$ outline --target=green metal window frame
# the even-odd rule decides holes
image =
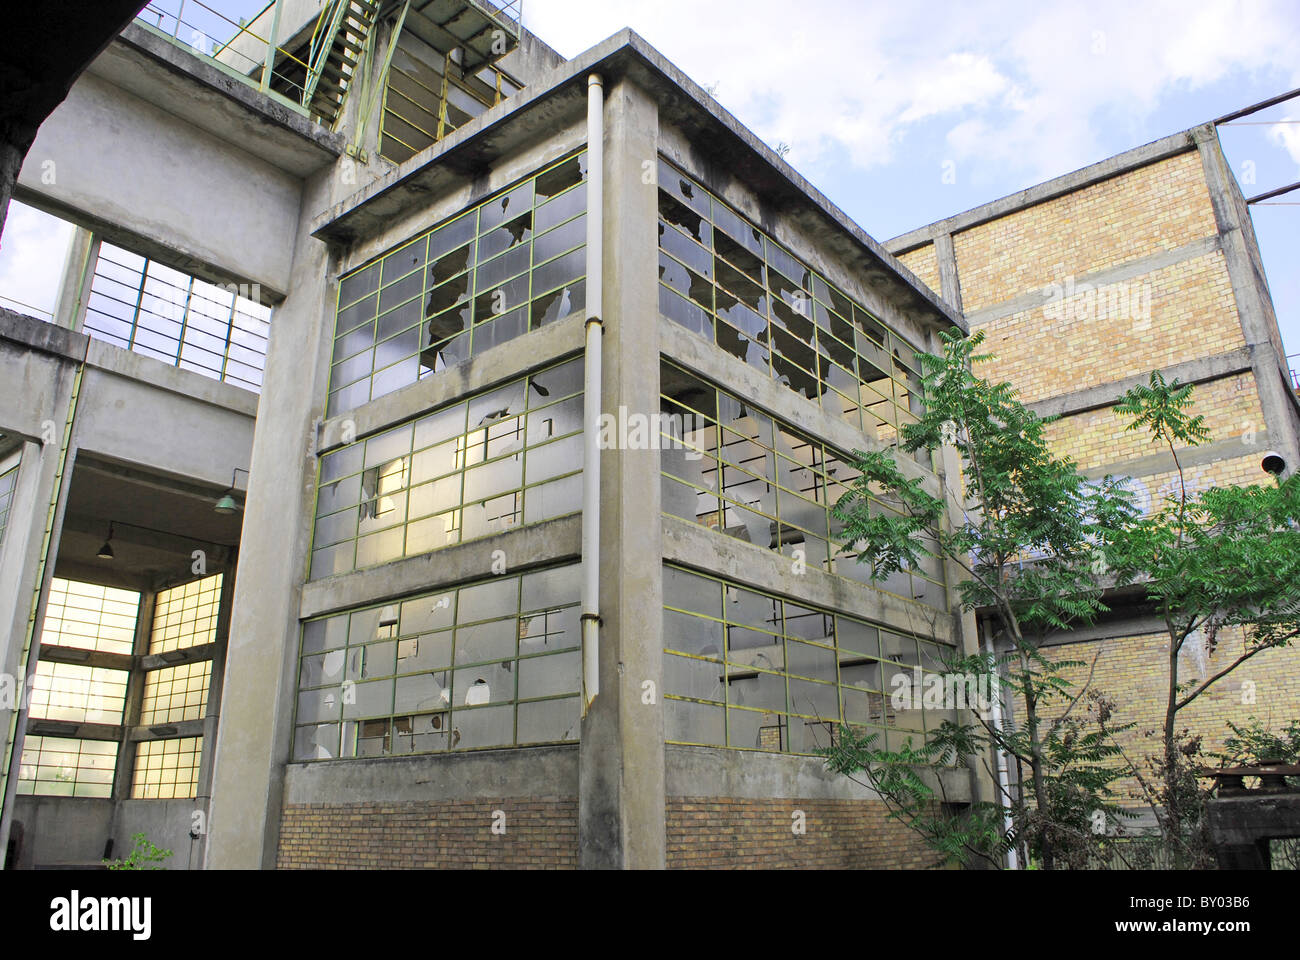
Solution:
[[[476,539],[508,529],[579,513],[582,460],[582,357],[576,357],[440,407],[419,417],[365,436],[320,458],[309,579],[341,574]],[[517,473],[518,481],[493,487],[492,473]],[[547,500],[568,491],[557,508]]]
[[[260,392],[268,344],[271,309],[228,288],[217,286],[128,250],[101,241],[87,304],[83,331],[94,338],[254,392]]]
[[[100,798],[111,798],[120,744],[114,741],[28,735],[24,738],[16,790],[17,795],[62,796]]]
[[[576,741],[581,711],[580,565],[566,564],[473,582],[397,601],[375,604],[305,621],[301,633],[293,758],[295,762],[467,751]],[[559,688],[537,692],[523,689],[530,662],[566,657],[562,673]],[[528,714],[562,710],[571,726],[559,737],[534,734]],[[488,723],[508,710],[511,716],[509,741],[477,743],[471,725]],[[508,696],[492,699],[492,682],[479,689],[485,674],[499,679],[509,676]],[[381,700],[369,710],[360,687],[371,684]],[[359,753],[363,740],[382,740],[377,752]],[[531,652],[524,646],[539,639],[552,649]],[[415,738],[443,744],[433,749],[416,749]],[[468,702],[474,689],[485,690],[486,702]],[[410,750],[395,750],[399,736],[410,736]],[[413,704],[400,699],[413,693],[431,694]],[[377,660],[374,676],[366,673]],[[471,734],[462,737],[462,723]]]
[[[919,742],[953,712],[921,708],[910,711],[912,726],[904,725],[890,703],[892,681],[885,676],[920,668],[922,676],[936,672],[947,645],[752,587],[668,562],[664,566],[664,690],[666,742],[809,755],[818,747],[829,745],[844,722],[882,734],[881,742],[900,747],[909,737]],[[674,736],[690,712],[713,711],[721,720],[721,736],[688,738]],[[780,702],[758,708],[741,702],[746,696],[734,685],[765,678],[781,693]],[[702,696],[698,690],[683,694],[677,680],[682,671],[693,669],[715,686],[716,693]],[[710,648],[684,642],[690,630],[706,629],[713,624],[721,646]],[[742,651],[760,649],[738,645],[753,637],[771,638],[774,657],[741,657]],[[833,680],[803,667],[790,667],[791,661],[810,662],[819,657],[827,664],[834,662]],[[759,722],[756,742],[741,742],[742,723]],[[853,672],[863,668],[868,679],[876,668],[874,686],[853,681]],[[702,600],[711,589],[714,593],[708,610],[694,609],[706,603],[690,603],[692,591]],[[835,701],[825,712],[816,708],[809,694]],[[810,628],[821,617],[821,629]]]
[[[61,720],[76,723],[89,723],[119,725],[123,723],[130,671],[40,659],[36,665],[35,680],[31,692],[29,716],[33,719]]]
[[[495,346],[583,310],[585,296],[586,149],[545,167],[339,279],[327,416],[355,408]]]
[[[15,462],[11,468],[0,473],[0,545],[4,543],[4,538],[18,474],[19,463]]]
[[[131,789],[131,799],[189,799],[196,798],[205,737],[199,736],[148,740],[137,742]]]
[[[203,719],[206,713],[211,684],[212,659],[205,659],[184,664],[158,668],[145,673],[139,726],[147,726]]]
[[[764,418],[769,430],[749,424],[746,433],[739,432],[740,419],[720,426],[715,416],[667,393],[660,392],[661,450],[685,449],[685,462],[668,453],[661,457],[665,513],[751,542],[747,527],[724,523],[727,512],[742,518],[748,513],[769,523],[773,541],[761,544],[793,558],[798,548],[809,565],[940,610],[948,609],[942,562],[929,559],[922,568],[896,574],[878,584],[870,581],[867,565],[860,564],[851,543],[836,540],[837,528],[842,526],[829,511],[859,475],[847,454],[665,358],[661,360],[661,385],[684,381],[691,387],[683,395],[695,396],[708,390],[713,402],[701,404],[720,412],[725,401],[745,419]],[[670,509],[672,484],[686,486],[695,494],[695,509]],[[794,520],[794,511],[821,516],[815,526]],[[898,509],[872,497],[871,509],[900,513]],[[740,485],[761,490],[757,497],[746,501]],[[712,430],[712,441],[702,442],[699,433]],[[808,550],[811,543],[825,544],[825,550]],[[802,490],[790,485],[796,477]]]
[[[135,635],[140,612],[141,594],[135,591],[55,577],[51,582],[41,635],[41,644],[128,655],[134,653]]]
[[[916,347],[733,208],[661,156],[658,164],[660,313],[714,343],[855,427],[915,460],[898,445],[899,427],[918,418],[924,402]]]

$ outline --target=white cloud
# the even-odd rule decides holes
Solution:
[[[33,308],[48,314],[53,310],[64,269],[67,249],[74,229],[71,224],[15,201],[10,203],[0,243],[0,302],[12,309],[31,314]]]
[[[927,8],[889,2],[726,0],[705,5],[695,0],[528,0],[525,23],[570,57],[629,25],[700,83],[720,81],[719,100],[767,142],[789,141],[795,165],[814,164],[829,148],[843,149],[853,165],[865,169],[893,161],[909,129],[938,123],[956,162],[993,171],[1019,170],[1034,180],[1058,174],[1110,153],[1103,142],[1116,125],[1136,131],[1169,96],[1199,89],[1240,74],[1300,83],[1300,11],[1288,0],[1243,0],[1198,4],[1167,0],[1136,4],[1128,0],[948,4]]]

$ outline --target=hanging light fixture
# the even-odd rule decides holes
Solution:
[[[214,512],[224,515],[232,515],[241,509],[239,503],[234,499],[235,483],[238,472],[250,472],[242,468],[235,468],[232,472],[232,481],[221,497],[214,505]]]
[[[113,532],[113,526],[111,521],[110,525],[108,537],[99,550],[96,556],[100,559],[105,560],[113,560],[115,556],[111,543]]]

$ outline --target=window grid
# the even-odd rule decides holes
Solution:
[[[580,510],[582,456],[582,360],[577,358],[447,406],[324,455],[320,460],[310,578],[340,574],[490,535],[514,527],[572,514]]]
[[[501,343],[582,310],[585,294],[586,151],[551,166],[340,279],[327,416],[353,409]]]
[[[146,740],[137,743],[131,795],[133,799],[161,799],[194,798],[197,794],[203,741],[201,737]]]
[[[891,698],[901,673],[910,685],[917,673],[936,672],[946,646],[930,640],[901,635],[861,620],[792,601],[673,565],[664,565],[664,685],[666,741],[808,755],[832,743],[843,723],[880,734],[879,744],[895,749],[909,738],[919,742],[943,720],[953,718],[952,711],[925,709],[915,702],[896,708]]]
[[[215,641],[222,589],[223,575],[219,573],[211,576],[157,592],[149,650],[150,655],[201,645]]]
[[[18,472],[18,467],[16,463],[13,467],[0,473],[0,544],[3,544],[5,533]]]
[[[899,448],[899,428],[924,412],[917,350],[856,302],[683,172],[661,159],[659,167],[660,313],[703,336],[880,442],[916,459]]]
[[[140,599],[138,592],[57,578],[53,578],[51,585],[41,636],[41,643],[110,653],[129,654],[133,653]]]
[[[300,662],[294,760],[308,760],[458,751],[577,740],[581,680],[579,566],[571,565],[477,583],[380,607],[370,607],[304,623]]]
[[[118,743],[110,741],[58,738],[29,735],[24,738],[16,793],[22,795],[68,796],[106,798],[111,796],[118,755]]]
[[[260,393],[269,335],[271,308],[255,302],[225,286],[214,285],[108,243],[102,243],[90,290],[84,329],[91,337]]]
[[[211,673],[212,661],[204,661],[157,669],[146,673],[140,721],[141,725],[172,723],[204,718],[206,711]]]
[[[938,559],[926,558],[919,569],[899,572],[876,584],[870,581],[870,566],[860,563],[854,545],[839,538],[844,526],[830,510],[859,475],[848,456],[664,360],[661,365],[661,436],[664,512],[801,560],[810,565],[943,610],[947,605],[942,565]],[[871,497],[870,510],[898,512],[896,508]]]
[[[50,661],[38,661],[31,695],[30,717],[84,723],[118,724],[122,723],[129,671]]]

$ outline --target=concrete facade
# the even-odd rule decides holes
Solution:
[[[399,164],[384,159],[379,113],[400,5],[382,4],[338,121],[328,128],[227,56],[213,61],[136,22],[114,39],[41,129],[17,180],[17,197],[78,225],[54,324],[0,314],[0,465],[21,452],[0,557],[3,672],[24,677],[80,664],[119,671],[125,691],[116,722],[0,713],[8,739],[3,825],[17,867],[94,862],[141,831],[174,853],[173,868],[936,866],[867,789],[829,774],[815,754],[841,722],[868,723],[895,747],[949,715],[887,705],[891,679],[978,645],[975,616],[960,613],[953,571],[936,566],[869,584],[826,508],[852,479],[852,451],[897,448],[898,430],[923,404],[913,357],[951,327],[1036,325],[1033,285],[1051,281],[1057,260],[1093,280],[1174,270],[1172,302],[1196,285],[1217,319],[1213,355],[1171,349],[1158,357],[1223,391],[1224,422],[1256,415],[1270,444],[1292,450],[1295,415],[1262,380],[1282,353],[1248,224],[1211,140],[1189,135],[1089,175],[1089,185],[1147,170],[1201,193],[1180,228],[1152,238],[1133,225],[1094,263],[1095,236],[1036,223],[997,234],[1030,200],[881,246],[636,34],[625,30],[568,62],[525,31],[498,63],[521,87]],[[272,311],[259,395],[186,358],[205,284],[230,284]],[[129,651],[94,651],[43,640],[56,579],[134,591],[140,601]],[[26,737],[118,744],[111,788],[101,796],[47,796],[40,761],[22,759]],[[224,579],[204,641],[163,652],[155,646],[168,592],[196,583],[195,550]],[[583,412],[586,325],[601,323],[601,415],[623,431],[601,449],[598,505],[584,514],[582,433],[602,426]],[[211,663],[205,705],[161,723],[141,719],[162,669]],[[584,677],[577,625],[584,528],[599,523],[598,675]],[[91,320],[124,267],[106,258],[116,247],[141,260],[128,341],[111,342]],[[1032,396],[1077,418],[1094,417],[1130,370],[1099,353],[1070,396]],[[150,750],[195,743],[191,795],[140,796]],[[950,452],[899,466],[934,495],[952,487],[960,464]],[[934,776],[953,809],[991,792],[974,770],[945,769]],[[585,226],[601,218],[603,303],[591,303]],[[310,39],[316,5],[284,3],[277,39]],[[601,168],[590,169],[588,79],[600,78]],[[171,360],[140,328],[149,311],[180,326]],[[176,318],[149,299],[162,277],[188,291]],[[1028,250],[1009,274],[1004,246],[1042,235],[1065,251]],[[230,294],[224,348],[232,355],[241,301]],[[1172,308],[1160,331],[1189,319]],[[243,510],[213,512],[226,494]],[[105,534],[120,557],[95,552]]]

